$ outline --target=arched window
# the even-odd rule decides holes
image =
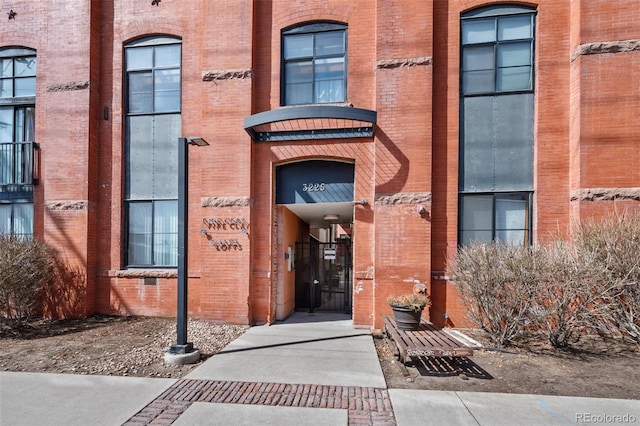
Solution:
[[[462,82],[461,87],[464,94],[494,93],[533,90],[533,52],[534,30],[534,14],[531,9],[518,6],[489,6],[463,15],[461,25],[462,55]]]
[[[294,27],[282,32],[282,84],[281,105],[287,105],[346,102],[346,25],[334,23],[313,23]]]
[[[125,91],[126,126],[125,131],[126,162],[125,199],[127,219],[127,244],[126,264],[132,267],[171,267],[177,265],[177,207],[178,175],[177,142],[181,132],[181,39],[163,36],[143,38],[125,45],[125,68],[126,72]]]
[[[33,233],[33,199],[34,169],[35,129],[36,72],[37,65],[36,51],[28,48],[12,47],[0,49],[0,233],[19,235],[30,239]]]

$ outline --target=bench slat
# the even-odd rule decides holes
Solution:
[[[473,349],[467,347],[452,336],[436,327],[431,323],[421,320],[418,331],[413,331],[399,330],[395,321],[392,317],[384,316],[383,319],[385,330],[388,336],[396,345],[400,359],[405,364],[408,357],[430,356],[439,357],[465,357],[473,355]]]

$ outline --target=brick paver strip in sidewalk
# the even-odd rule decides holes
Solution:
[[[387,389],[364,387],[267,383],[221,381],[209,380],[181,379],[130,419],[124,425],[170,425],[195,402],[228,403],[279,406],[344,409],[348,410],[349,425],[397,426]]]

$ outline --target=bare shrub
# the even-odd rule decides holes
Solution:
[[[44,286],[51,277],[53,264],[49,247],[41,241],[36,239],[26,239],[11,235],[0,234],[0,314],[9,322],[15,323],[33,316],[37,310]]]
[[[578,341],[584,333],[594,328],[594,320],[597,316],[597,301],[601,300],[602,296],[610,291],[609,285],[598,280],[593,274],[590,266],[593,262],[592,253],[586,252],[579,253],[567,243],[559,240],[547,246],[540,247],[540,251],[546,259],[544,270],[547,276],[539,282],[536,292],[535,304],[532,310],[532,322],[537,325],[536,331],[542,332],[554,348],[567,348]]]
[[[544,252],[537,247],[515,246],[496,242],[491,244],[473,243],[460,249],[455,257],[449,261],[448,272],[452,279],[458,286],[462,301],[471,320],[488,334],[493,343],[500,347],[510,344],[522,331],[529,321],[536,289],[546,276]]]
[[[640,344],[640,211],[634,212],[614,213],[598,221],[594,220],[584,221],[574,226],[574,241],[577,252],[583,257],[591,260],[590,271],[601,285],[600,296],[597,306],[597,316],[593,317],[602,321],[599,325],[601,329],[608,329]]]
[[[602,220],[584,221],[574,226],[574,239],[570,242],[557,241],[547,246],[515,247],[502,244],[472,244],[459,250],[456,257],[448,263],[449,274],[458,286],[469,317],[499,346],[506,345],[525,330],[543,333],[555,348],[567,348],[583,335],[594,331],[626,337],[640,344],[640,211],[633,213],[613,214]]]

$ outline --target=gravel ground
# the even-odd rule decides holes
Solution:
[[[174,378],[183,376],[200,364],[173,366],[164,364],[164,350],[176,342],[176,319],[160,318],[95,316],[84,320],[36,321],[18,328],[0,327],[0,370],[11,371],[27,371],[125,376]],[[201,362],[217,352],[246,331],[246,327],[234,325],[211,323],[190,318],[187,325],[187,337],[202,354]]]

